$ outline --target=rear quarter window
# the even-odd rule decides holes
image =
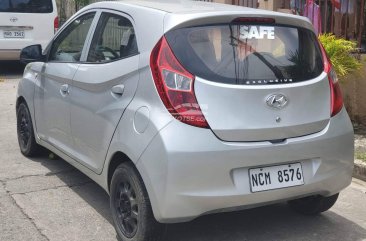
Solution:
[[[28,13],[52,13],[53,11],[53,5],[52,0],[0,0],[0,12],[7,12]]]
[[[321,52],[315,34],[311,31],[306,29],[286,26],[270,25],[266,26],[253,24],[236,24],[193,27],[174,30],[165,34],[168,42],[176,56],[186,69],[195,75],[210,81],[232,84],[240,84],[253,85],[299,82],[312,79],[320,75],[323,71],[323,64]]]

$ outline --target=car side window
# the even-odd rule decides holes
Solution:
[[[103,13],[100,19],[93,38],[87,60],[87,62],[94,63],[103,63],[117,60],[121,59],[138,54],[138,50],[136,38],[134,29],[132,24],[130,20],[122,16],[110,13]]]
[[[58,37],[53,43],[49,57],[49,61],[58,62],[76,62],[80,61],[81,56],[82,52],[87,36],[95,15],[95,12],[89,13],[82,16],[72,22]]]

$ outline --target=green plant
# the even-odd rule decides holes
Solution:
[[[360,61],[355,58],[352,54],[356,49],[357,45],[355,42],[343,39],[344,38],[338,38],[332,34],[323,34],[319,35],[319,39],[328,55],[336,72],[338,76],[342,77],[355,70],[360,69],[361,65]]]
[[[366,153],[364,152],[355,152],[355,158],[363,161],[366,162]]]

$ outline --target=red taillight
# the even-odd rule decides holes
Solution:
[[[56,33],[59,28],[59,19],[57,16],[54,20],[54,33]]]
[[[164,36],[158,43],[153,50],[150,59],[150,64],[156,88],[162,101],[167,109],[177,120],[190,125],[203,128],[210,128],[201,110],[194,93],[194,81],[195,77],[184,68],[175,57]]]
[[[343,99],[340,86],[338,80],[336,73],[333,68],[330,60],[327,55],[325,50],[321,43],[319,42],[321,49],[323,57],[324,65],[324,71],[328,74],[329,84],[330,82],[331,98],[331,117],[335,116],[337,114],[342,110],[343,106]]]

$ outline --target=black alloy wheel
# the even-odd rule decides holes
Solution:
[[[117,194],[114,198],[116,208],[118,217],[118,225],[122,231],[125,236],[131,238],[136,234],[138,226],[138,208],[135,191],[129,182],[127,180],[120,182],[118,189]]]
[[[17,108],[17,133],[19,146],[22,154],[27,157],[32,157],[40,153],[42,149],[42,147],[36,143],[31,115],[27,106],[25,102],[21,102]]]
[[[126,162],[119,165],[114,172],[110,186],[110,205],[115,228],[119,238],[124,241],[156,241],[161,240],[166,226],[156,221],[152,209],[149,197],[143,181],[138,171],[133,163]]]

